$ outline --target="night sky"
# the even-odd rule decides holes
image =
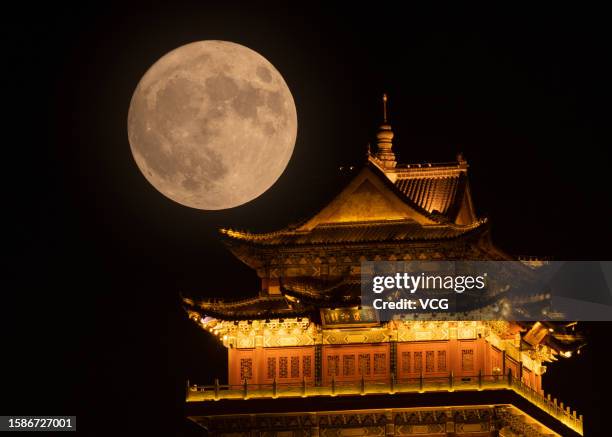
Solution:
[[[38,7],[7,12],[7,91],[13,100],[6,126],[3,214],[10,224],[4,226],[9,272],[4,294],[5,324],[5,414],[77,414],[83,435],[109,435],[118,425],[137,434],[189,435],[182,421],[185,380],[206,383],[224,375],[226,351],[188,321],[180,305],[179,292],[205,296],[244,297],[256,294],[260,283],[254,274],[223,247],[216,234],[219,226],[260,231],[277,229],[306,217],[324,205],[349,176],[338,171],[339,166],[360,165],[381,119],[381,93],[388,92],[395,150],[400,162],[441,162],[454,160],[457,152],[463,152],[470,165],[472,191],[478,214],[490,217],[495,244],[512,254],[550,256],[559,260],[610,259],[612,210],[609,192],[610,144],[609,115],[609,29],[601,10],[549,9],[396,9],[385,3],[296,6],[234,2],[124,5],[106,2],[90,5]],[[242,44],[262,54],[282,73],[294,97],[298,113],[298,137],[291,163],[276,184],[258,199],[235,209],[212,212],[191,209],[168,200],[147,183],[131,157],[126,126],[130,98],[140,78],[157,59],[178,46],[203,39],[222,39]],[[590,344],[578,358],[549,367],[544,387],[586,416],[588,428],[595,429],[604,418],[598,407],[608,404],[600,377],[605,373],[609,324],[589,324]]]

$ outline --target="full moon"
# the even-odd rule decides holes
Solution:
[[[128,117],[128,137],[134,159],[146,179],[163,195],[183,205],[204,210],[217,210],[235,207],[255,199],[271,187],[284,171],[293,153],[297,131],[297,115],[293,97],[281,74],[261,54],[241,45],[224,41],[209,40],[191,43],[167,53],[152,66],[141,79],[132,97]]]

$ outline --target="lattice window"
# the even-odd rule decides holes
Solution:
[[[267,360],[267,378],[272,379],[276,377],[276,358],[274,357],[269,357]]]
[[[382,353],[375,353],[374,356],[374,374],[377,375],[385,374],[386,372],[386,354]]]
[[[287,378],[288,376],[288,358],[286,357],[280,357],[279,360],[279,378]]]
[[[339,356],[337,355],[329,355],[327,358],[327,372],[328,376],[338,376],[340,375],[339,362]]]
[[[303,376],[306,377],[311,377],[312,375],[312,361],[310,356],[304,356],[303,359]]]
[[[299,357],[291,357],[291,378],[299,378]]]
[[[402,360],[402,372],[407,373],[409,373],[411,368],[410,352],[402,352],[401,358]]]
[[[446,359],[446,351],[438,351],[437,354],[438,361],[437,366],[437,370],[440,372],[444,372],[447,370]]]
[[[371,354],[360,354],[358,358],[358,363],[360,375],[370,375],[371,370],[370,355]]]
[[[425,372],[429,373],[434,372],[435,369],[434,364],[434,351],[426,351],[426,361]]]
[[[244,379],[251,379],[252,377],[252,359],[250,358],[241,358],[240,361],[240,377],[241,381],[244,381]]]
[[[351,376],[355,374],[355,355],[344,355],[343,358],[343,375],[346,376]]]
[[[423,368],[423,360],[422,353],[423,352],[419,351],[418,352],[414,352],[414,371],[417,372],[422,372]]]
[[[466,350],[462,350],[462,370],[465,371],[473,371],[474,367],[474,354],[472,349],[468,349]]]

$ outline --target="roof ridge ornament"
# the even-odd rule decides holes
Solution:
[[[467,168],[468,164],[467,165],[467,161],[463,152],[458,152],[456,156],[457,164],[458,162],[459,167],[463,167]]]
[[[397,163],[395,155],[392,149],[393,146],[392,141],[394,134],[388,120],[389,120],[388,113],[388,97],[386,93],[383,93],[383,122],[380,126],[376,135],[377,141],[377,151],[376,156],[381,162],[384,169],[391,169],[395,168]]]

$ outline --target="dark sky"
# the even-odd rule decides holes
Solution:
[[[173,430],[180,421],[185,377],[205,383],[224,370],[224,351],[185,320],[177,294],[182,291],[209,296],[247,296],[257,293],[258,281],[254,274],[226,251],[217,238],[217,228],[227,226],[257,230],[273,230],[309,215],[335,192],[341,181],[339,165],[359,164],[380,120],[380,95],[389,92],[395,149],[402,162],[449,161],[461,150],[470,163],[473,193],[478,214],[491,218],[495,243],[510,253],[551,256],[561,260],[610,258],[612,208],[609,193],[610,140],[609,119],[609,30],[602,11],[559,7],[543,9],[396,9],[387,3],[288,6],[282,3],[215,2],[123,4],[106,2],[7,11],[9,61],[5,69],[10,104],[5,148],[11,152],[6,157],[4,214],[9,217],[7,255],[11,258],[6,305],[11,317],[5,318],[11,351],[5,378],[19,389],[8,397],[13,412],[39,414],[79,414],[82,427],[112,430],[109,414],[117,424],[142,430]],[[196,211],[169,201],[145,181],[131,157],[125,126],[131,94],[145,71],[161,56],[180,45],[203,39],[223,39],[243,44],[261,53],[282,73],[293,94],[298,112],[298,141],[286,172],[268,192],[245,206],[221,212]],[[606,325],[592,325],[592,351],[552,372],[548,386],[599,421],[596,406],[603,391],[584,397],[585,387],[596,387],[593,373],[602,368]],[[574,375],[589,372],[583,381]]]

